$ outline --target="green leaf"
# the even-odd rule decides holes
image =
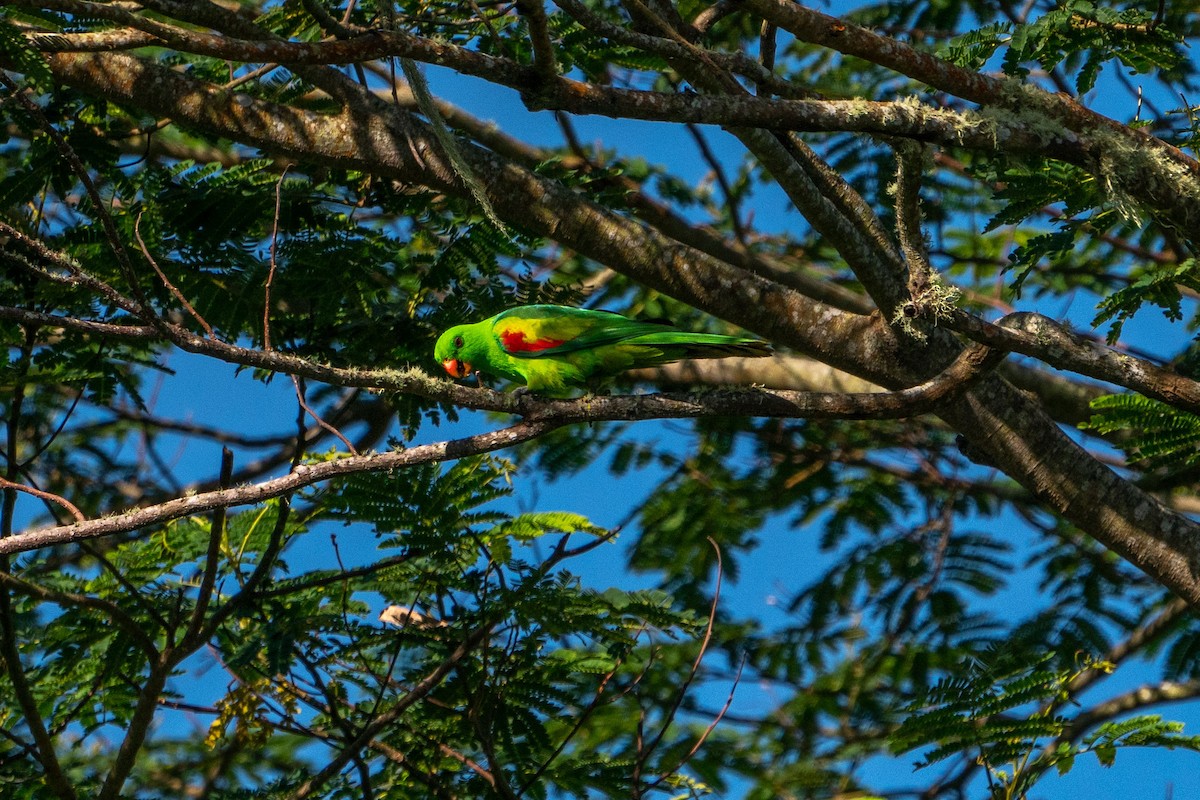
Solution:
[[[585,516],[567,512],[533,512],[522,514],[499,525],[494,530],[495,535],[512,537],[520,541],[529,541],[550,534],[584,533],[596,536],[603,536],[608,534],[607,530],[592,524]]]
[[[547,662],[560,664],[566,667],[572,672],[591,674],[606,674],[613,671],[617,666],[617,660],[600,653],[575,651],[562,649],[553,651],[547,655]]]

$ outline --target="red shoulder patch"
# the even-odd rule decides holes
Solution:
[[[527,341],[525,332],[515,328],[505,330],[499,331],[499,337],[504,348],[510,352],[535,352],[558,347],[566,341],[546,338]]]

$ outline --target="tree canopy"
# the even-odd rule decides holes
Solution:
[[[892,1],[827,11],[785,0],[480,0],[396,5],[368,0],[11,0],[0,8],[0,328],[4,471],[0,483],[0,795],[15,798],[380,798],[1025,796],[1038,782],[1088,760],[1111,766],[1124,746],[1200,750],[1200,739],[1161,707],[1200,695],[1199,352],[1195,345],[1200,217],[1195,3]],[[631,372],[605,393],[565,399],[446,379],[431,353],[440,331],[531,302],[579,305],[771,342],[773,358],[687,362]],[[177,415],[159,392],[190,375],[208,405],[261,381],[287,403],[201,419]],[[750,579],[767,536],[800,578],[779,586],[773,615],[727,600],[721,588]],[[624,487],[596,510],[547,506],[535,488],[573,479]],[[601,586],[588,565],[608,550],[638,579]],[[764,686],[750,712],[731,700]]]

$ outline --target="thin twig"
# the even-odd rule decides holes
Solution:
[[[276,258],[278,231],[281,203],[281,188],[288,169],[286,166],[278,178],[275,188],[275,205],[269,254],[269,270],[264,289],[263,330],[263,349],[267,351],[272,350],[270,339],[270,325],[269,321],[271,302],[271,290],[276,272],[277,264]]]
[[[665,772],[648,788],[653,788],[682,769],[699,750],[723,718],[731,705],[737,688],[739,684],[747,658],[747,653],[743,652],[737,671],[725,703],[709,724],[693,746],[681,759],[677,765],[671,770]]]
[[[739,198],[735,193],[727,177],[723,166],[709,145],[699,127],[694,124],[689,123],[685,127],[694,139],[703,159],[709,166],[724,196],[728,210],[730,223],[735,236],[742,245],[748,247],[747,234],[742,222],[741,217]]]
[[[140,233],[140,223],[143,212],[139,211],[134,222],[134,236],[144,256],[162,282],[171,293],[181,304],[190,315],[199,323],[209,337],[214,337],[213,328],[196,310],[186,297],[168,278],[149,251]]]
[[[345,445],[348,451],[357,456],[359,452],[346,436],[342,434],[339,430],[326,421],[306,402],[305,397],[304,383],[303,379],[294,375],[290,375],[298,402],[303,411],[313,418],[318,426],[335,436]]]
[[[199,643],[194,641],[203,627],[204,620],[214,589],[222,542],[226,534],[227,508],[219,508],[214,510],[209,539],[204,565],[204,570],[199,587],[196,601],[187,630],[181,640],[181,646],[187,647]],[[224,446],[220,465],[218,483],[222,489],[229,488],[233,467],[233,452]]]
[[[635,768],[635,775],[640,773],[646,761],[659,745],[667,732],[699,670],[702,661],[710,643],[715,624],[723,576],[723,563],[720,547],[710,535],[705,537],[713,548],[716,556],[716,576],[709,616],[704,634],[701,641],[700,648],[688,674],[676,693],[673,703],[666,713],[658,732],[648,745],[638,749],[638,756]],[[644,792],[653,789],[670,774],[664,773],[644,788]]]
[[[0,488],[10,489],[28,494],[37,498],[54,503],[66,509],[78,523],[86,521],[86,517],[74,504],[62,497],[53,493],[16,483],[0,476]]]

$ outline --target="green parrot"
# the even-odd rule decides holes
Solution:
[[[524,385],[531,391],[553,396],[568,395],[571,387],[583,386],[625,370],[663,364],[687,358],[764,357],[772,353],[768,343],[752,338],[681,331],[669,323],[636,321],[612,312],[590,310],[554,305],[529,305],[508,310],[480,322],[452,327],[439,337],[433,354],[452,377],[463,379],[475,369]]]

